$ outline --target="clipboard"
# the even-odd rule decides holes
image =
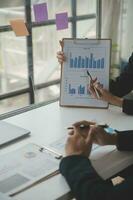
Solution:
[[[90,77],[88,77],[87,70],[91,74],[93,78],[97,77],[98,81],[102,84],[105,89],[109,90],[109,75],[111,59],[111,39],[79,39],[65,38],[62,40],[62,44],[61,46],[64,53],[66,59],[64,63],[62,64],[61,69],[61,73],[60,96],[60,106],[75,107],[101,108],[108,108],[108,102],[103,101],[99,99],[93,98],[88,89],[90,81]]]
[[[59,162],[60,156],[55,153],[54,151],[50,151],[46,149],[42,146],[32,143],[29,143],[13,151],[6,154],[0,156],[0,163],[1,161],[0,170],[0,192],[5,194],[8,195],[12,196],[21,192],[31,187],[36,184],[46,180],[51,177],[57,174],[59,174]]]

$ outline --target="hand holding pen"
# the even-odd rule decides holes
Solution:
[[[103,128],[103,129],[108,127],[108,125],[106,124],[96,124],[96,122],[88,121],[82,120],[84,121],[80,121],[75,123],[71,126],[66,129],[71,130],[70,135],[74,129],[75,126],[80,128],[79,129],[81,133],[81,134],[85,139],[87,135],[87,134],[90,129],[90,128],[96,126],[94,127],[99,127]]]
[[[98,124],[98,126],[95,122],[82,121],[74,123],[72,127],[69,127],[67,128],[72,130],[70,131],[69,135],[74,135],[76,130],[79,132],[77,133],[81,135],[80,136],[86,140],[88,138],[90,138],[92,143],[94,143],[100,145],[116,145],[117,143],[117,130],[115,133],[111,134],[109,134],[106,130],[107,127],[108,129],[108,125],[106,124]]]
[[[100,97],[100,93],[96,87],[95,84],[97,82],[97,78],[93,79],[89,71],[87,69],[87,74],[90,78],[90,82],[89,91],[93,94],[95,98],[99,99]]]

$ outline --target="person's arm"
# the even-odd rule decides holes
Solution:
[[[123,151],[133,151],[133,130],[128,130],[126,131],[121,131],[117,133],[117,143],[116,145],[118,150]]]
[[[90,83],[89,88],[88,88],[90,92],[94,97],[100,100],[102,100],[114,105],[122,107],[123,103],[123,98],[121,98],[110,93],[108,90],[104,89],[102,85],[98,82],[97,83],[97,79],[96,79],[94,80],[92,81],[94,82],[90,81]],[[99,94],[99,98],[97,98],[97,97],[93,88],[94,86],[97,90]]]
[[[122,72],[119,77],[116,78],[116,80],[112,80],[110,83],[110,91],[113,95],[121,97],[127,94],[133,90],[133,53],[129,59],[128,64],[127,64]]]
[[[61,163],[60,164],[60,170],[61,174],[65,177],[67,182],[69,185],[76,200],[119,200],[117,199],[123,200],[127,200],[127,196],[129,197],[128,200],[132,200],[133,198],[133,177],[129,180],[124,181],[124,182],[117,186],[114,186],[110,183],[102,179],[97,173],[91,164],[90,160],[87,157],[79,155],[74,155],[72,156],[68,156],[62,159]]]
[[[97,173],[91,164],[90,159],[89,161],[88,157],[90,153],[92,142],[94,138],[93,130],[92,132],[91,129],[93,128],[87,129],[79,129],[75,123],[74,128],[74,129],[71,133],[66,145],[66,157],[63,158],[60,164],[59,168],[61,173],[66,179],[66,180],[70,187],[74,196],[77,200],[113,200],[119,200],[117,199],[126,200],[129,196],[128,200],[131,200],[133,197],[133,179],[131,176],[131,179],[125,181],[119,185],[114,187],[111,183],[108,182],[103,180]],[[82,132],[84,131],[83,135],[88,134],[87,138],[86,139],[82,137]],[[116,140],[112,140],[111,143],[116,143]]]
[[[101,96],[97,99],[103,100],[109,102],[109,103],[117,106],[122,107],[122,111],[127,114],[133,115],[133,99],[127,99],[123,97],[123,98],[116,96],[112,94],[108,91],[102,87],[100,83],[94,82],[96,83],[93,83],[97,89],[100,95]],[[98,98],[95,95],[95,91],[94,91],[92,86],[91,88],[91,83],[89,89],[92,95],[96,98]]]
[[[107,145],[116,145],[117,149],[120,151],[133,151],[133,130],[119,131],[118,131],[114,134],[107,133],[102,127],[98,126],[96,126],[94,125],[91,129],[91,131],[90,129],[92,136],[93,134],[93,142],[97,144],[102,146]]]
[[[129,115],[133,115],[133,99],[123,99],[122,108],[123,112]]]

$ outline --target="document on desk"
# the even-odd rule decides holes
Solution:
[[[61,139],[56,140],[52,143],[50,143],[50,144],[45,146],[45,147],[47,150],[57,154],[60,156],[64,156],[65,154],[65,144],[68,136],[66,135],[60,138]],[[92,149],[93,150],[98,149],[96,148],[100,148],[100,146],[95,144],[93,144]]]
[[[93,144],[91,153],[89,159],[90,159],[93,166],[99,175],[105,180],[117,173],[124,169],[130,165],[133,164],[133,153],[131,152],[124,152],[118,151],[115,145],[111,145],[101,146],[94,144]],[[53,142],[45,147],[47,149],[52,152],[54,152],[63,156],[65,155],[65,144],[67,139],[67,135],[66,135]]]
[[[61,157],[61,155],[65,155],[65,144],[67,140],[68,136],[69,135],[66,135],[62,136],[62,137],[47,145],[45,145],[45,148],[52,152],[53,152],[60,155]],[[110,150],[105,150],[105,148],[103,148],[100,146],[96,144],[93,144],[92,149],[92,151],[96,150],[99,151],[99,148],[103,149],[102,151],[102,155],[105,154],[109,153],[108,152],[108,151],[116,149],[116,148],[117,147],[113,146],[109,148],[106,148]],[[104,130],[110,134],[116,133],[115,132],[115,130],[113,128],[109,127],[104,129]],[[95,158],[94,159],[95,161]]]
[[[53,154],[49,152],[43,148],[35,144],[28,144],[24,146],[11,152],[4,155],[0,156],[0,192],[3,193],[10,195],[17,193],[23,190],[41,180],[44,180],[53,175],[57,174],[58,172],[59,163],[58,159],[55,158],[55,154]]]
[[[0,191],[0,200],[11,200],[11,198],[7,196],[4,194],[3,195]]]

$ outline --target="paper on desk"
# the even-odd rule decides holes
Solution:
[[[65,155],[65,144],[68,137],[68,135],[66,135],[62,137],[57,140],[56,140],[48,145],[46,146],[45,147],[49,150],[51,150],[56,153],[60,155]],[[97,150],[100,151],[97,149],[101,148],[101,146],[94,144],[93,144],[92,148],[92,152]]]
[[[4,194],[3,195],[0,191],[0,200],[11,200],[11,198],[7,196]]]
[[[43,152],[39,151],[40,147],[34,144],[28,144],[14,151],[4,155],[0,156],[0,192],[11,195],[20,191],[27,187],[44,178],[46,178],[54,173],[58,171],[59,161],[54,158],[54,156],[47,152]]]
[[[133,164],[133,152],[126,152],[118,151],[115,146],[104,146],[106,147],[102,147],[98,150],[97,148],[94,152],[93,151],[90,157],[91,162],[93,166],[97,172],[103,179],[107,179],[112,176],[116,174],[124,169],[130,165]]]
[[[101,146],[93,144],[92,150],[91,154],[89,158],[90,159],[93,166],[99,175],[104,179],[106,179],[110,177],[127,167],[131,164],[133,164],[133,152],[121,152],[116,149],[116,146],[112,145]],[[47,146],[48,149],[61,155],[65,155],[65,144],[67,139],[67,135],[59,139],[48,145]]]

